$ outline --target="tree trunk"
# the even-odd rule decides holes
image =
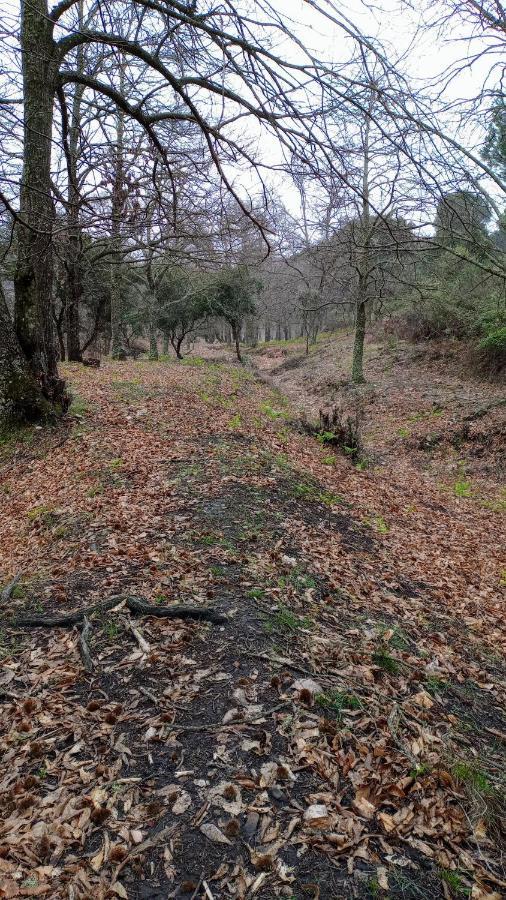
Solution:
[[[240,348],[240,327],[236,323],[231,326],[232,330],[232,334],[235,346],[236,353],[238,361],[242,363],[243,361]]]
[[[69,256],[67,267],[68,294],[66,298],[66,323],[68,360],[81,362],[82,356],[80,341],[80,306],[83,294],[83,274],[81,228],[79,219],[80,207],[80,197],[77,172],[81,118],[81,107],[84,90],[83,86],[75,84],[74,90],[69,131],[69,163],[67,200],[68,204],[69,242]],[[78,72],[84,72],[84,49],[81,45],[77,50],[76,68]],[[83,28],[84,17],[83,0],[78,1],[78,27]]]
[[[63,322],[63,314],[64,310],[63,308],[61,314],[56,318],[55,323],[59,347],[59,355],[60,361],[65,361],[66,355],[66,350],[64,337]]]
[[[365,383],[363,368],[364,342],[365,338],[366,322],[366,301],[359,299],[356,309],[355,331],[354,342],[352,366],[352,381],[356,384]],[[359,297],[360,299],[361,290],[359,285]]]
[[[0,425],[5,425],[9,420],[34,421],[51,415],[51,405],[43,396],[33,375],[16,336],[3,291],[0,282]]]
[[[150,346],[149,353],[149,360],[158,360],[159,356],[158,352],[157,335],[157,331],[152,321],[150,321],[149,326],[149,342]]]
[[[171,338],[171,343],[176,355],[179,360],[183,359],[183,356],[181,352],[181,346],[184,340],[184,336],[180,338]]]
[[[111,292],[110,296],[111,314],[111,355],[113,359],[124,359],[124,350],[121,329],[122,307],[121,265],[122,261],[122,225],[125,207],[124,158],[124,112],[118,109],[116,115],[116,145],[114,159],[114,176],[112,192],[112,213],[111,236],[114,253],[111,262]],[[120,65],[120,92],[124,91],[125,80],[124,65],[121,60]]]
[[[80,244],[79,237],[71,233],[69,237],[70,257],[67,272],[67,279],[68,293],[66,307],[66,324],[68,360],[82,362],[82,353],[80,343],[80,319],[79,310],[83,292],[82,275],[82,269],[80,261]]]
[[[366,113],[363,134],[362,204],[362,206],[358,236],[359,243],[357,257],[358,278],[354,344],[352,364],[352,383],[359,384],[365,382],[363,367],[364,346],[366,326],[366,311],[370,273],[370,253],[371,231],[370,196],[369,174],[370,150],[369,146],[371,118],[375,93],[370,96],[368,112]]]
[[[162,351],[164,356],[168,356],[169,346],[169,339],[168,337],[165,333],[163,336],[163,342]]]
[[[18,253],[15,277],[15,328],[20,345],[43,396],[53,407],[55,411],[63,411],[69,406],[64,383],[58,376],[56,350],[52,317],[52,231],[54,215],[51,192],[51,146],[57,57],[53,34],[53,23],[49,20],[46,0],[21,0],[21,36],[23,71],[24,122],[24,150],[20,205],[20,215],[22,222],[18,227]],[[29,392],[27,399],[29,415],[33,414],[33,393]],[[19,394],[15,403],[21,403]]]

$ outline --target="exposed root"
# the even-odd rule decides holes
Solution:
[[[65,615],[52,617],[42,616],[29,616],[8,620],[3,620],[1,624],[12,627],[43,627],[47,628],[60,627],[68,627],[82,623],[85,619],[123,605],[131,612],[136,615],[176,619],[191,619],[199,621],[205,621],[215,624],[222,624],[227,621],[226,617],[210,607],[184,606],[154,606],[139,598],[127,596],[114,596],[101,603],[78,610],[72,611]]]

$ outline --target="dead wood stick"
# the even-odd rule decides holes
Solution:
[[[249,727],[269,716],[291,705],[293,701],[285,701],[249,720],[239,720],[228,723],[211,723],[207,725],[200,725],[192,726],[178,725],[174,723],[170,723],[169,729],[172,731],[186,731],[191,732],[220,730],[240,727]]]
[[[190,899],[191,900],[195,900],[195,897],[196,898],[203,881],[204,873],[205,872],[202,872],[199,879],[198,883]]]
[[[149,690],[142,686],[139,686],[139,689],[140,693],[147,697],[155,706],[159,706],[159,702],[155,695],[149,691]]]
[[[151,649],[150,645],[137,628],[133,624],[130,620],[126,619],[124,621],[125,626],[130,632],[134,638],[137,642],[142,653],[146,654],[150,653]]]
[[[83,622],[84,618],[91,618],[93,615],[107,611],[117,606],[126,599],[123,597],[116,596],[97,604],[77,610],[72,611],[64,615],[51,617],[41,616],[36,616],[20,617],[9,621],[5,619],[2,624],[9,625],[13,627],[21,626],[34,627],[69,627]]]
[[[18,573],[12,580],[3,590],[1,596],[1,600],[2,604],[6,604],[10,599],[15,588],[19,582],[21,578],[21,573]]]
[[[118,866],[115,871],[115,877],[116,879],[124,867],[129,863],[131,859],[138,856],[162,842],[168,842],[168,839],[173,835],[176,830],[177,826],[170,825],[153,834],[141,843],[132,848]]]
[[[176,619],[191,619],[199,621],[206,621],[216,624],[222,624],[228,621],[226,617],[210,607],[184,606],[180,606],[176,604],[172,606],[154,606],[139,598],[131,597],[126,597],[126,604],[129,610],[137,615],[158,617]]]
[[[112,609],[122,603],[133,613],[140,616],[149,616],[174,619],[190,619],[210,622],[214,624],[222,624],[227,621],[226,617],[210,607],[184,606],[175,604],[171,606],[155,606],[139,598],[127,596],[115,596],[95,605],[72,611],[65,615],[52,617],[38,616],[31,616],[1,621],[0,624],[12,627],[67,627],[81,623],[85,619]]]
[[[91,624],[88,618],[85,615],[82,628],[80,629],[79,646],[81,656],[83,660],[85,671],[89,674],[93,673],[94,666],[88,641],[92,628]]]

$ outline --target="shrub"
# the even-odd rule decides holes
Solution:
[[[338,447],[355,462],[359,461],[363,454],[363,449],[359,414],[351,415],[346,415],[335,406],[331,411],[325,412],[320,410],[318,424],[302,421],[304,430],[315,436],[319,442],[326,446],[333,446]]]
[[[506,367],[506,326],[490,330],[479,342],[478,349],[479,361],[482,367],[497,372]]]

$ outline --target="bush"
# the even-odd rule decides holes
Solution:
[[[318,424],[309,422],[303,418],[302,423],[303,430],[315,436],[320,443],[332,447],[337,447],[352,459],[355,464],[364,458],[360,418],[358,411],[353,415],[346,415],[336,406],[329,412],[320,410]]]
[[[480,362],[482,367],[495,372],[499,372],[506,367],[506,325],[492,330],[481,339],[478,344],[478,353]]]

